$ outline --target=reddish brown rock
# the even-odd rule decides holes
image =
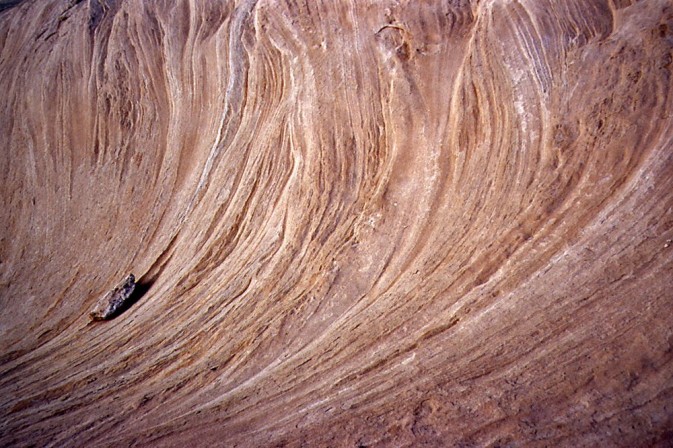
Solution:
[[[455,446],[612,447],[669,446],[673,437],[673,127],[672,112],[673,6],[669,0],[484,0],[282,1],[26,0],[0,3],[0,201],[0,446]],[[143,297],[110,324],[90,325],[89,313],[102,295],[131,269],[142,276]]]

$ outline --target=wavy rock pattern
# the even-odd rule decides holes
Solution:
[[[672,104],[673,6],[668,0],[294,1],[25,0],[0,3],[0,132],[3,136],[0,239],[0,446],[85,446],[667,446],[673,438],[673,150]],[[90,323],[88,315],[98,298],[130,272],[136,273],[144,294],[129,311],[110,322]]]

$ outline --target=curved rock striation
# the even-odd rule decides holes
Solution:
[[[672,118],[673,4],[668,0],[294,1],[25,0],[0,2],[0,133],[3,137],[0,230],[0,446],[669,446],[673,439],[673,122]],[[130,272],[137,274],[139,295],[127,311],[110,322],[90,322],[95,302]]]

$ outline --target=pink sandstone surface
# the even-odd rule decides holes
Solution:
[[[603,447],[673,446],[673,2],[666,0],[365,0],[361,1],[29,0],[0,2],[0,201],[0,446],[301,447]],[[98,300],[132,271],[139,281],[133,305],[112,321],[92,322],[88,316]]]

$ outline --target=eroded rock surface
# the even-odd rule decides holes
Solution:
[[[0,133],[3,137],[0,230],[0,446],[587,446],[669,446],[673,437],[673,175],[671,73],[673,57],[673,5],[669,0],[293,1],[27,0],[0,4]],[[87,325],[96,299],[132,269],[152,285],[134,307],[107,325]]]

